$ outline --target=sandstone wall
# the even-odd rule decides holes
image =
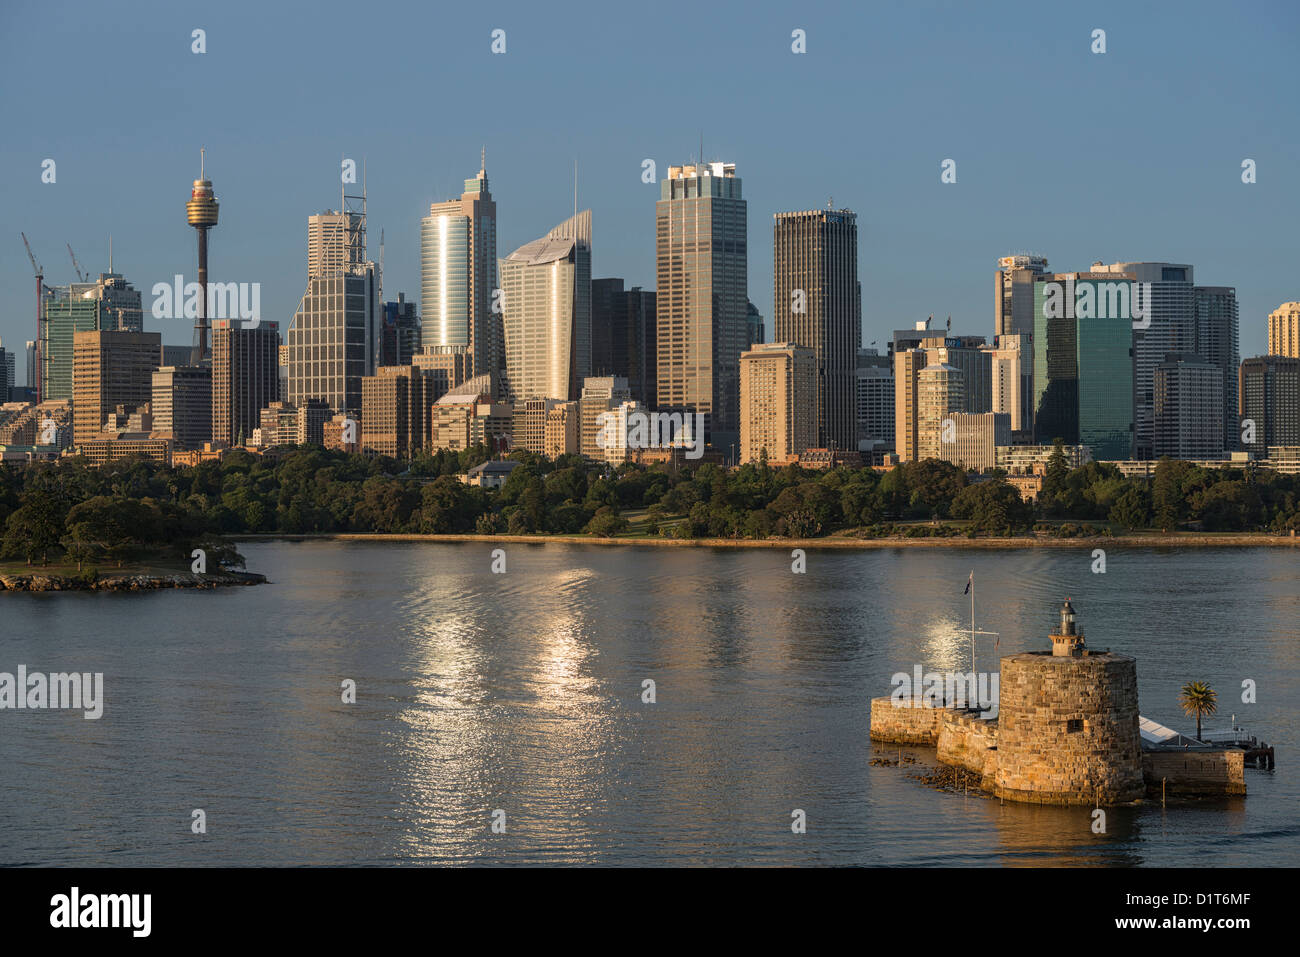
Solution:
[[[870,737],[874,740],[893,744],[934,746],[938,743],[941,719],[945,709],[922,707],[912,707],[910,701],[901,702],[903,706],[896,707],[892,697],[872,698],[870,713]]]
[[[1008,800],[1049,804],[1087,805],[1125,803],[1145,795],[1138,723],[1136,661],[1128,656],[1096,652],[1075,658],[1027,653],[1002,658],[997,762],[994,792]]]
[[[1244,763],[1245,752],[1237,749],[1227,749],[1220,751],[1164,751],[1144,752],[1142,762],[1147,786],[1153,795],[1159,795],[1163,778],[1166,783],[1167,792],[1171,795],[1202,794],[1245,794]]]
[[[995,780],[998,758],[998,719],[985,720],[968,711],[945,710],[942,714],[940,730],[937,745],[937,757],[939,761],[971,771],[984,777],[984,786],[992,789]]]

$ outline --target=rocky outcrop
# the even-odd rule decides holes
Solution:
[[[223,572],[214,574],[177,573],[172,575],[158,576],[128,574],[75,577],[41,574],[0,576],[0,591],[42,592],[61,591],[142,591],[175,588],[189,588],[210,589],[227,586],[260,584],[267,580],[264,575],[242,572]]]

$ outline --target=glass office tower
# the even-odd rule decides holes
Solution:
[[[1091,274],[1049,274],[1034,283],[1034,441],[1048,445],[1059,437],[1067,445],[1082,444],[1091,448],[1094,459],[1126,460],[1133,455],[1133,403],[1132,320],[1111,315],[1104,310],[1075,309],[1075,300],[1090,295],[1093,302],[1105,302],[1108,287],[1130,281],[1111,276],[1088,278]],[[1048,285],[1055,281],[1071,291],[1064,310],[1048,307]]]

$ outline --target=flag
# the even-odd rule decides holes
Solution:
[[[972,571],[969,578],[965,588],[963,594],[968,594],[970,591],[973,584],[973,571]]]

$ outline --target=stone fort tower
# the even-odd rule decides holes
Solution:
[[[1062,608],[1059,632],[1051,635],[1052,652],[1031,652],[1002,657],[995,791],[1000,797],[1021,802],[1096,806],[1129,802],[1144,795],[1135,658],[1124,655],[1087,650],[1082,632],[1076,630],[1074,609],[1067,598]]]

